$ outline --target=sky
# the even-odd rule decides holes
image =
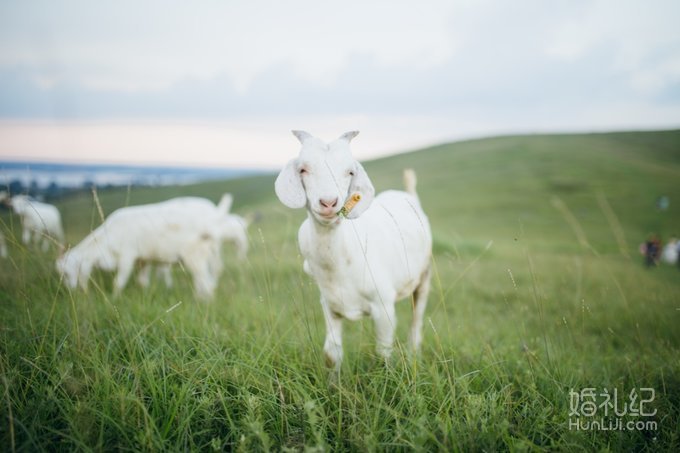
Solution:
[[[298,145],[290,129],[304,129],[328,141],[354,128],[362,132],[352,144],[356,157],[364,159],[453,140],[502,134],[680,128],[680,2],[675,0],[619,1],[460,0],[384,1],[231,0],[177,1],[0,1],[0,160],[140,163],[275,168],[297,153]]]

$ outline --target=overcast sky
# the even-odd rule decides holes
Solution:
[[[362,129],[354,145],[357,156],[363,158],[453,139],[502,133],[680,127],[680,1],[528,1],[295,1],[52,1],[0,1],[0,158],[178,163],[276,167],[298,150],[289,129],[304,129],[329,140],[349,129]]]

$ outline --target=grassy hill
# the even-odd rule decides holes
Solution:
[[[226,267],[214,303],[195,302],[184,270],[175,268],[176,287],[169,291],[157,282],[146,293],[131,282],[121,298],[110,297],[111,276],[97,273],[90,293],[69,292],[60,285],[52,258],[18,244],[18,219],[3,214],[2,230],[8,238],[11,258],[0,263],[0,371],[4,394],[0,410],[0,445],[6,449],[238,449],[244,451],[275,449],[393,450],[548,449],[677,450],[680,442],[680,268],[644,268],[637,246],[652,232],[666,239],[680,232],[680,130],[576,135],[541,135],[491,138],[449,144],[369,162],[365,166],[377,190],[401,187],[401,170],[411,166],[418,173],[420,198],[433,227],[435,276],[427,313],[423,355],[416,361],[400,351],[387,368],[375,358],[371,321],[345,324],[346,357],[339,386],[328,386],[321,350],[324,331],[316,286],[302,271],[295,236],[305,212],[286,209],[273,196],[273,175],[179,187],[111,190],[97,194],[105,215],[122,206],[157,201],[180,195],[200,195],[216,200],[226,191],[234,193],[236,213],[261,212],[261,220],[250,228],[251,249],[246,263],[235,263],[232,250],[224,249]],[[633,389],[654,388],[653,417],[623,416],[622,421],[654,421],[657,427],[626,430],[570,429],[570,392],[589,388],[612,394],[615,388],[622,406]],[[80,194],[60,202],[69,243],[76,243],[101,221],[92,194]],[[398,338],[405,342],[411,307],[405,301],[398,305]],[[655,200],[663,194],[671,199],[668,210],[657,210]]]

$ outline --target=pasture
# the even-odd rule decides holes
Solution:
[[[680,268],[667,266],[645,269],[637,248],[650,232],[665,238],[680,234],[680,131],[577,135],[542,135],[492,138],[449,144],[365,163],[377,191],[401,187],[401,169],[412,166],[418,174],[418,192],[433,229],[435,274],[425,321],[422,356],[411,359],[403,347],[410,318],[409,301],[398,303],[398,348],[387,367],[375,355],[371,320],[345,324],[345,359],[338,384],[330,386],[322,352],[324,325],[315,283],[303,272],[295,235],[305,213],[284,208],[273,194],[274,175],[179,187],[116,189],[98,193],[104,215],[122,206],[158,201],[181,195],[198,195],[217,201],[223,192],[233,192],[235,213],[261,212],[261,220],[249,228],[250,249],[246,263],[235,263],[233,249],[224,248],[225,268],[213,303],[198,302],[182,267],[174,267],[175,286],[169,290],[157,279],[146,292],[131,280],[121,297],[111,297],[111,275],[96,272],[88,294],[64,288],[54,268],[54,255],[21,245],[18,219],[3,211],[0,225],[7,238],[11,258],[0,261],[0,448],[4,451],[78,450],[398,451],[541,450],[678,450],[680,446]],[[616,392],[622,405],[632,390],[654,389],[654,398],[646,407],[654,416],[623,414],[622,421],[656,421],[643,429],[574,429],[570,391]],[[102,221],[92,194],[84,193],[58,201],[69,243],[75,244]],[[658,211],[654,202],[661,194],[670,197],[670,208]],[[291,137],[290,156],[296,155],[299,146]]]

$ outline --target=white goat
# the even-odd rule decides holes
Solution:
[[[428,220],[422,210],[415,189],[416,181],[414,171],[405,171],[406,191],[387,191],[374,198],[374,188],[364,169],[351,155],[349,143],[359,132],[349,132],[328,144],[303,131],[292,131],[302,144],[299,156],[288,163],[277,177],[275,191],[281,202],[291,208],[307,208],[308,216],[298,231],[299,246],[304,259],[304,270],[314,278],[320,290],[321,302],[327,330],[324,351],[328,365],[333,367],[335,376],[339,372],[342,359],[342,319],[357,320],[363,316],[371,316],[375,325],[378,354],[387,359],[392,353],[396,325],[395,304],[397,300],[412,296],[413,316],[409,338],[411,350],[416,353],[420,348],[423,317],[429,291],[432,239]],[[345,219],[338,215],[346,199],[356,193],[361,194],[361,200]]]
[[[202,298],[212,298],[222,267],[220,252],[225,221],[230,217],[226,212],[231,204],[231,195],[226,194],[218,207],[208,200],[194,197],[182,197],[159,203],[122,208],[111,214],[104,223],[87,236],[84,240],[57,260],[57,268],[63,275],[68,286],[86,289],[90,274],[95,267],[117,272],[114,282],[114,292],[119,293],[125,286],[136,262],[155,262],[169,264],[181,261],[192,275],[196,294]],[[169,280],[169,267],[165,267],[167,284]]]
[[[45,253],[49,248],[50,241],[55,241],[60,248],[64,241],[64,234],[61,220],[61,216],[57,208],[52,205],[36,201],[25,195],[17,195],[9,199],[8,203],[12,208],[16,214],[20,216],[22,224],[22,242],[27,245],[33,240],[36,245],[42,238],[42,249]],[[6,192],[0,196],[6,199]]]

